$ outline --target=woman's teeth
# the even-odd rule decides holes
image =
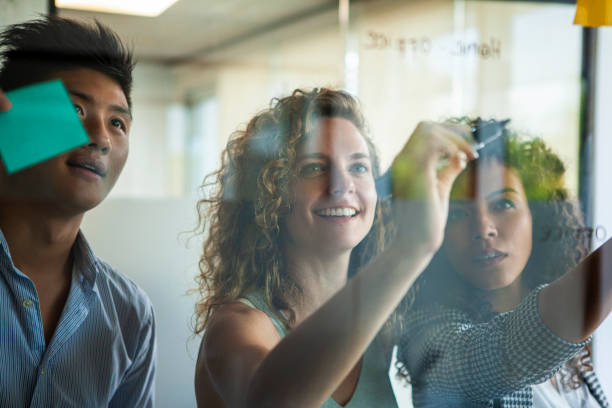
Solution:
[[[328,216],[337,217],[343,217],[352,216],[356,215],[357,211],[355,209],[351,208],[326,208],[328,209],[317,210],[315,213],[320,216],[321,216],[330,217]]]

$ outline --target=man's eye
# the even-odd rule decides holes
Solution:
[[[126,127],[124,123],[124,122],[119,119],[111,119],[111,125],[118,128],[123,129],[121,130],[126,131]]]
[[[77,114],[77,115],[82,116],[84,116],[84,111],[82,107],[78,105],[75,104],[74,107]]]
[[[369,168],[367,165],[360,163],[356,163],[352,165],[351,165],[350,169],[352,172],[361,173],[365,173],[369,172]]]

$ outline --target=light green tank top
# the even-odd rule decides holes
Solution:
[[[381,336],[377,336],[367,349],[364,355],[362,367],[357,386],[351,399],[345,408],[397,408],[397,404],[389,378],[389,369],[390,363],[389,359],[390,353],[385,353],[385,341]],[[245,297],[248,302],[243,299],[238,299],[247,305],[262,311],[269,317],[282,338],[286,335],[288,330],[284,325],[277,317],[265,301],[262,293],[255,292]],[[330,397],[320,408],[340,408],[342,407]]]

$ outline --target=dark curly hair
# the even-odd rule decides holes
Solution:
[[[203,332],[211,315],[218,306],[235,300],[255,290],[263,290],[267,302],[285,324],[290,325],[295,322],[295,313],[290,309],[288,300],[300,295],[300,288],[286,270],[287,261],[282,250],[284,221],[291,209],[289,189],[296,174],[296,160],[299,149],[311,134],[319,119],[330,117],[342,117],[353,123],[363,136],[370,152],[374,177],[379,176],[379,161],[374,146],[369,138],[365,122],[356,99],[346,92],[328,89],[315,89],[309,92],[297,89],[290,96],[272,100],[269,108],[259,113],[248,122],[245,130],[235,132],[231,137],[222,155],[221,168],[207,177],[203,187],[217,187],[211,196],[200,200],[197,206],[199,216],[198,233],[207,234],[199,264],[200,273],[197,279],[200,298],[196,305],[194,330],[196,334]],[[382,251],[388,238],[384,220],[389,212],[387,204],[378,200],[373,226],[368,234],[351,253],[349,276]],[[286,317],[278,310],[290,310]]]
[[[515,171],[521,180],[532,216],[532,248],[530,257],[522,273],[522,279],[526,288],[531,290],[542,284],[554,281],[574,266],[588,254],[589,244],[589,233],[583,222],[577,203],[571,200],[564,183],[566,167],[561,159],[540,138],[526,139],[506,128],[504,136],[489,144],[479,152],[479,158],[471,162],[460,176],[477,167],[495,161]],[[439,251],[408,293],[398,310],[399,314],[410,313],[411,309],[425,307],[434,303],[461,310],[477,322],[486,322],[496,315],[482,289],[476,288],[454,272],[444,254]],[[564,385],[573,388],[580,386],[582,373],[593,369],[587,361],[591,351],[587,348],[584,353],[569,361],[562,370]],[[409,374],[404,364],[398,360],[399,376],[409,379]],[[466,123],[471,126],[475,125],[476,120],[462,118],[451,122]],[[400,336],[403,329],[400,318],[395,334]]]

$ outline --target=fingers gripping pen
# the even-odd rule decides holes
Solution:
[[[503,137],[506,133],[506,126],[510,121],[510,119],[500,120],[502,121],[492,120],[484,121],[477,117],[471,129],[472,139],[472,147],[477,153],[493,142]],[[379,199],[387,199],[391,197],[392,193],[392,185],[391,172],[389,168],[382,176],[376,179],[376,188]],[[448,165],[448,158],[442,158],[437,166],[440,169]]]

